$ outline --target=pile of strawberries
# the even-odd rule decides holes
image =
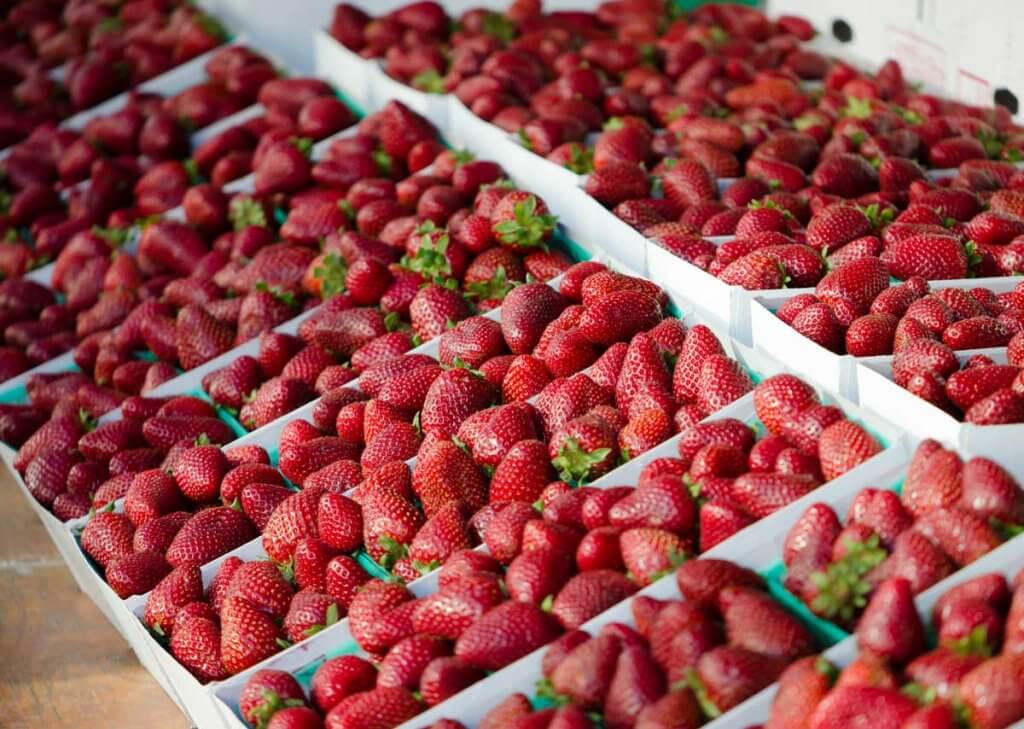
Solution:
[[[989,729],[1009,726],[1024,718],[1024,697],[1019,686],[1024,674],[1024,575],[1021,571],[1011,583],[1000,573],[987,573],[947,589],[935,604],[928,626],[914,607],[912,583],[901,577],[889,577],[878,586],[859,623],[856,636],[859,653],[855,660],[840,670],[823,656],[803,658],[783,672],[765,729],[792,727],[827,729],[867,722],[882,729],[922,729],[966,725]]]
[[[229,46],[213,55],[205,67],[208,79],[168,98],[145,94],[132,94],[118,111],[91,119],[80,133],[70,129],[42,127],[13,149],[2,162],[9,201],[1,224],[10,240],[0,259],[0,270],[11,277],[54,260],[78,235],[97,225],[110,229],[102,233],[119,245],[126,241],[123,229],[149,222],[151,217],[181,205],[190,194],[191,223],[209,240],[230,227],[227,196],[205,179],[221,185],[249,173],[257,150],[263,154],[276,143],[293,138],[304,147],[355,124],[355,116],[322,80],[307,78],[276,79],[277,71],[265,57],[243,46]],[[265,112],[213,136],[194,148],[190,134],[259,101]]]
[[[479,571],[455,576],[456,565],[442,569],[442,593],[421,601],[404,620],[431,626],[432,634],[404,638],[390,650],[377,667],[357,655],[332,658],[320,665],[312,680],[309,699],[290,673],[269,669],[255,672],[246,683],[240,702],[241,716],[253,726],[352,728],[382,715],[388,726],[396,725],[458,692],[510,658],[533,650],[542,634],[550,641],[563,630],[568,630],[551,643],[543,659],[543,679],[538,683],[537,694],[557,708],[534,709],[529,697],[515,693],[496,705],[480,723],[479,727],[593,727],[599,724],[610,727],[693,726],[722,714],[774,681],[788,664],[816,650],[816,643],[807,629],[769,596],[759,575],[732,563],[718,560],[697,560],[684,564],[675,575],[683,601],[664,601],[642,596],[632,599],[633,626],[611,622],[593,636],[578,628],[579,622],[559,626],[538,609],[513,601],[487,609],[467,628],[460,629],[461,613],[441,613],[439,601],[454,607],[458,595],[485,595],[487,583]],[[458,721],[443,719],[430,726],[447,729],[462,727]],[[350,623],[356,636],[355,611],[363,607],[359,593]],[[371,583],[376,594],[389,590],[384,583]],[[465,558],[456,567],[465,573]],[[371,639],[380,639],[379,627]]]
[[[38,502],[64,521],[83,516],[93,509],[100,509],[125,496],[136,473],[150,469],[172,470],[179,452],[197,443],[225,444],[234,439],[235,434],[208,402],[193,397],[157,398],[130,397],[120,402],[122,419],[97,423],[97,418],[119,404],[82,374],[52,375],[34,375],[27,384],[31,404],[16,415],[4,413],[6,421],[21,429],[16,435],[25,437],[12,464],[23,476],[28,489]],[[154,498],[154,509],[161,515],[180,505],[180,501]]]
[[[72,324],[65,315],[65,309],[57,300],[55,293],[45,286],[24,278],[9,278],[0,283],[0,326],[3,330],[3,345],[0,349],[0,381],[6,381],[29,369],[61,355],[75,346],[77,339]]]
[[[0,59],[0,147],[6,147],[26,137],[36,129],[93,106],[133,86],[138,85],[222,44],[227,34],[216,20],[186,3],[142,0],[117,5],[91,0],[68,3],[26,0],[5,5],[0,22],[3,50]],[[55,80],[50,70],[63,63],[63,81]]]
[[[1018,534],[1024,521],[1024,489],[1007,471],[990,459],[975,457],[963,463],[958,455],[930,439],[919,444],[899,492],[869,487],[856,494],[842,522],[834,509],[822,503],[811,505],[788,532],[783,555],[786,587],[822,617],[848,627],[854,624],[869,595],[888,578],[905,579],[915,595],[999,546],[1003,540]]]

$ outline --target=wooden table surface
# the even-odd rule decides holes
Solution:
[[[6,469],[0,464],[0,513],[3,517],[0,532],[0,725],[6,729],[71,729],[85,726],[97,729],[188,729],[189,721],[138,662],[130,648],[89,599],[79,591],[51,540]]]

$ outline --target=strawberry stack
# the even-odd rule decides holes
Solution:
[[[782,558],[786,566],[785,587],[805,602],[816,614],[847,628],[857,623],[856,618],[877,586],[890,578],[906,579],[912,594],[921,592],[998,547],[1004,540],[1018,534],[1024,521],[1024,490],[1013,476],[991,459],[976,457],[964,463],[957,454],[930,439],[919,444],[898,492],[874,488],[862,489],[850,502],[843,522],[832,507],[821,503],[810,506],[788,532]]]
[[[214,18],[182,2],[159,3],[131,2],[119,8],[98,4],[65,4],[54,2],[21,2],[4,9],[4,47],[2,60],[4,89],[0,147],[6,147],[34,134],[53,135],[53,123],[142,83],[219,46],[226,38],[226,32]],[[61,78],[52,72],[61,65]]]
[[[1024,615],[1024,572],[1013,577],[996,572],[981,575],[943,591],[931,610],[930,621],[923,620],[912,599],[913,587],[906,578],[890,577],[880,584],[864,612],[856,632],[858,655],[840,670],[824,656],[805,658],[789,667],[783,674],[765,726],[776,729],[797,726],[826,729],[868,720],[881,727],[955,727],[964,716],[976,727],[1006,727],[1024,718],[1024,701],[1019,686],[1024,673],[1022,619]]]

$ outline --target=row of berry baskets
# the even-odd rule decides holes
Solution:
[[[634,26],[616,1],[584,14],[553,6],[548,17],[522,3],[479,10],[395,2],[318,7],[324,27],[310,30],[316,73],[289,75],[279,59],[294,56],[254,30],[82,115],[27,135],[6,151],[11,192],[24,194],[4,290],[5,337],[22,372],[0,385],[3,461],[43,522],[77,581],[197,727],[401,727],[786,725],[796,715],[822,726],[879,701],[892,727],[922,712],[956,711],[979,728],[1024,721],[1018,686],[1020,631],[1024,461],[1013,447],[1024,426],[1024,288],[1018,292],[1016,126],[993,111],[966,109],[912,90],[890,70],[862,71],[815,51],[800,23],[733,6],[682,17],[659,2],[645,3]],[[843,677],[801,713],[792,702],[801,669],[815,653]],[[545,90],[529,78],[546,62],[566,103],[550,117],[528,101]],[[954,677],[911,670],[929,646],[963,658]],[[531,45],[560,22],[581,49],[574,60]],[[910,648],[885,644],[878,635],[934,617],[933,631]],[[636,71],[624,46],[657,27],[660,37]],[[943,631],[936,606],[965,593],[974,601]],[[76,169],[58,163],[77,141],[92,151]],[[696,79],[724,82],[709,99],[688,96]],[[434,49],[466,44],[466,71]],[[908,152],[907,127],[936,126]],[[722,61],[764,50],[756,66]]]

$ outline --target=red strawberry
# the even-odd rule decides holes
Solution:
[[[544,444],[535,440],[521,440],[511,447],[496,467],[491,479],[489,495],[489,499],[494,502],[507,501],[522,501],[533,503],[539,497],[545,486],[556,477],[549,458],[547,448]]]
[[[785,667],[781,661],[734,646],[720,646],[701,655],[692,678],[695,693],[706,716],[718,717],[775,681]]]
[[[555,598],[551,613],[566,630],[575,629],[612,605],[623,600],[636,591],[636,585],[620,573],[605,569],[582,572],[570,579]]]
[[[512,601],[501,604],[490,610],[474,623],[459,637],[455,647],[456,656],[471,666],[484,670],[496,670],[501,668],[554,639],[560,631],[557,624],[545,613],[535,606]]]
[[[214,507],[197,513],[180,529],[167,549],[166,556],[168,562],[175,567],[188,563],[204,564],[252,539],[256,533],[252,525],[243,514],[228,507]]]
[[[880,452],[882,448],[876,440],[859,425],[849,420],[842,420],[828,426],[822,431],[818,446],[818,451],[822,472],[827,480],[833,480]]]
[[[398,725],[413,718],[423,710],[424,704],[413,696],[409,691],[399,688],[376,688],[371,690],[355,693],[341,700],[328,714],[325,725],[333,729],[384,729]]]
[[[910,583],[902,579],[893,579],[882,583],[876,590],[858,624],[857,632],[859,646],[898,663],[904,662],[920,653],[924,646],[924,629],[914,607]]]
[[[203,589],[202,576],[198,565],[188,564],[176,568],[157,585],[150,594],[147,601],[144,616],[144,621],[150,629],[159,634],[166,634],[170,632],[179,609],[187,604],[203,601]]]
[[[990,727],[1007,726],[1024,717],[1024,705],[1017,687],[1024,672],[1024,660],[1018,655],[1003,655],[985,662],[970,672],[960,683],[958,695],[968,711],[972,724],[981,727]]]
[[[271,618],[241,597],[226,597],[221,613],[222,626],[221,645],[221,656],[225,669],[233,674],[239,672],[279,651],[281,647],[279,641],[283,640],[280,630]]]
[[[810,716],[808,726],[814,729],[829,729],[849,726],[858,722],[870,721],[873,726],[890,728],[901,727],[906,719],[917,711],[918,705],[915,701],[894,688],[886,688],[867,686],[841,686],[832,691],[817,707]]]
[[[376,683],[377,671],[371,663],[356,656],[347,655],[329,659],[319,666],[312,680],[311,697],[315,705],[323,712],[328,712],[343,699],[351,695],[372,689]]]
[[[773,701],[770,718],[765,725],[766,729],[792,729],[803,726],[807,718],[814,710],[818,703],[827,696],[836,677],[836,668],[825,658],[818,656],[808,656],[790,665],[779,678],[779,688]]]

